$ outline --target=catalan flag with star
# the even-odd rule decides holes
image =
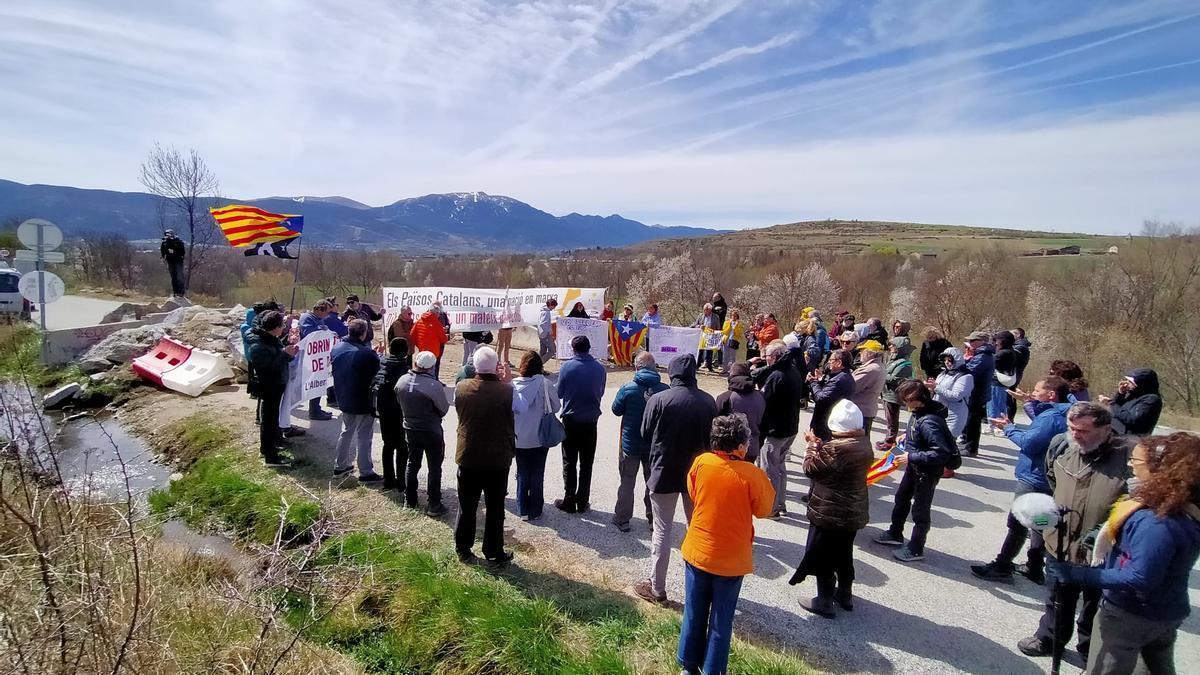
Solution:
[[[278,242],[300,236],[303,229],[303,215],[276,214],[253,206],[235,204],[217,208],[211,208],[210,212],[232,247],[243,248],[266,243]]]
[[[637,322],[614,319],[610,321],[609,338],[613,356],[613,362],[618,365],[627,366],[632,365],[634,356],[648,330],[647,325]]]

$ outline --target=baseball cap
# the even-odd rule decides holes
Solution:
[[[432,352],[426,351],[421,351],[416,354],[413,361],[414,366],[422,370],[428,370],[433,369],[437,362],[437,358]]]

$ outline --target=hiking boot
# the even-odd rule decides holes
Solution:
[[[1018,642],[1017,647],[1020,652],[1028,656],[1035,657],[1051,656],[1052,646],[1050,641],[1037,636],[1032,636],[1023,639]]]
[[[1014,580],[1012,569],[998,565],[994,562],[991,563],[971,565],[970,568],[973,575],[978,578],[986,581],[1012,584]]]
[[[574,504],[573,504],[563,499],[556,499],[554,502],[554,506],[565,513],[577,513]]]
[[[923,552],[919,553],[913,551],[906,546],[893,552],[893,557],[900,562],[909,563],[923,560],[924,558]]]
[[[1016,566],[1015,571],[1020,575],[1025,577],[1037,585],[1044,585],[1045,581],[1044,569],[1040,567],[1031,567],[1026,564]]]
[[[889,546],[902,546],[905,540],[901,537],[897,537],[890,532],[885,530],[873,538],[873,541],[878,544]]]
[[[657,604],[664,604],[668,601],[666,594],[657,595],[653,592],[650,580],[644,580],[636,583],[633,588],[635,594],[639,597],[649,602]]]
[[[440,503],[436,503],[428,506],[425,513],[428,516],[436,518],[446,515],[448,513],[448,509]]]
[[[322,410],[308,412],[308,419],[312,421],[327,421],[332,420],[333,416],[332,413]]]

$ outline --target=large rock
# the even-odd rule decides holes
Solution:
[[[176,296],[172,296],[161,305],[160,311],[169,312],[179,308],[189,307],[194,305],[190,301],[183,297]]]
[[[115,309],[107,314],[101,319],[100,323],[113,323],[124,321],[141,319],[150,314],[162,311],[159,307],[151,303],[136,303],[124,302]]]
[[[236,370],[247,371],[248,367],[246,356],[244,353],[244,345],[242,335],[239,328],[235,328],[230,331],[226,337],[226,350],[229,356],[229,360]]]
[[[44,396],[43,401],[43,409],[48,410],[53,410],[63,406],[80,394],[82,389],[80,385],[76,383],[70,383]]]
[[[80,361],[97,364],[106,361],[113,364],[124,364],[143,354],[166,334],[164,327],[159,325],[148,325],[115,332],[88,350]]]

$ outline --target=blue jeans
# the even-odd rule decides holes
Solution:
[[[698,668],[706,675],[721,675],[726,673],[732,635],[732,625],[743,577],[727,577],[710,574],[685,562],[685,596],[682,625],[677,657],[680,667],[691,670]]]
[[[544,478],[544,471],[547,459],[548,448],[516,448],[516,494],[517,512],[519,516],[527,516],[531,518],[541,517],[544,504],[543,488]]]
[[[990,395],[987,407],[987,414],[989,418],[996,418],[1004,416],[1008,414],[1008,402],[1010,398],[1007,392],[1007,388],[994,382],[991,387]]]

